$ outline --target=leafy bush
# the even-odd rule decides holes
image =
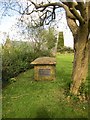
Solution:
[[[16,76],[21,72],[25,71],[30,68],[33,66],[30,64],[34,59],[36,59],[37,57],[46,56],[50,56],[50,52],[47,50],[42,50],[36,51],[38,50],[34,51],[34,49],[30,44],[26,44],[25,42],[20,43],[22,44],[12,45],[8,47],[5,45],[2,47],[2,79],[3,81],[8,80],[8,79]]]
[[[25,69],[29,68],[28,64],[29,63],[25,61],[27,61],[27,56],[24,54],[26,53],[23,48],[16,47],[18,48],[14,47],[10,47],[8,50],[8,48],[4,47],[2,57],[2,76],[3,80],[5,80],[9,79],[9,78],[14,76],[21,72],[22,71],[26,70]]]

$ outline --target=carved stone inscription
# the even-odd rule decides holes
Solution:
[[[39,75],[42,76],[50,76],[50,69],[39,69]]]

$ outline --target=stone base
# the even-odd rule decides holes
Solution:
[[[44,65],[46,66],[42,65],[38,66],[39,65],[35,66],[34,67],[34,79],[37,80],[53,80],[57,77],[55,77],[56,73],[56,70],[55,65],[50,66],[52,65]]]

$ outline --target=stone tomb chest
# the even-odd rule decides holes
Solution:
[[[35,65],[34,66],[34,79],[37,80],[54,80],[56,75],[56,62],[55,58],[51,57],[42,57],[35,59],[31,64]]]

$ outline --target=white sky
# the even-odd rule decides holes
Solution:
[[[0,39],[1,37],[0,43],[3,43],[5,37],[6,37],[4,33],[3,35],[3,32],[7,34],[9,34],[9,35],[11,39],[15,36],[16,36],[17,32],[17,31],[15,28],[12,32],[12,26],[17,22],[16,19],[18,16],[19,15],[15,15],[11,17],[6,17],[1,21],[0,26]],[[64,45],[66,46],[73,47],[73,41],[72,32],[71,34],[69,27],[68,29],[67,23],[65,17],[64,11],[60,14],[62,14],[62,18],[59,20],[57,19],[59,19],[57,16],[56,22],[56,26],[54,27],[56,27],[58,32],[63,31],[64,35]],[[18,36],[17,40],[19,38]]]

